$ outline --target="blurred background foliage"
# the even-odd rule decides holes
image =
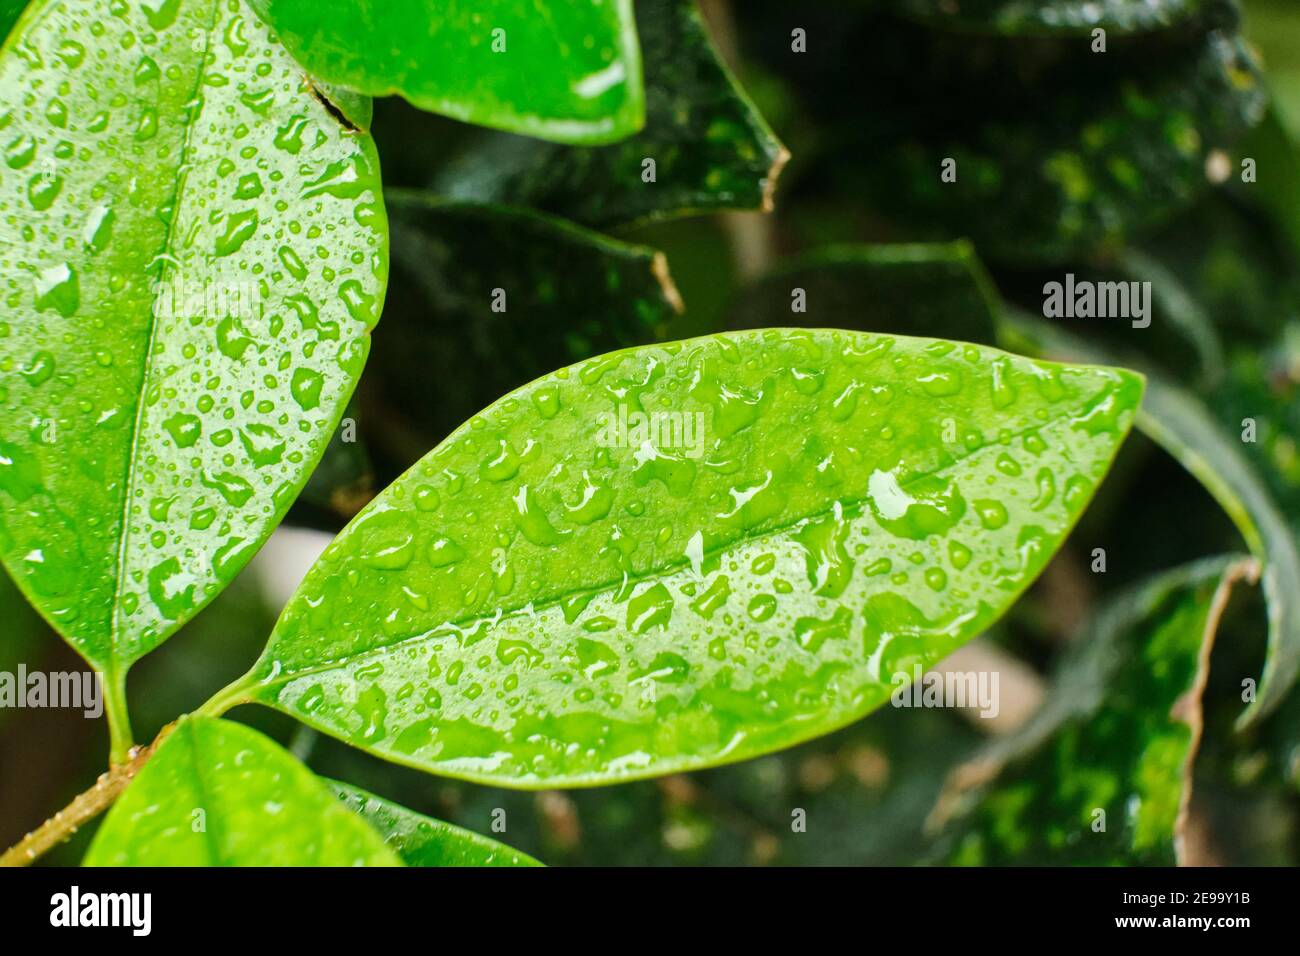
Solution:
[[[459,124],[386,98],[373,115],[393,222],[392,280],[372,356],[342,432],[283,530],[226,594],[132,673],[129,694],[141,738],[248,668],[297,578],[332,532],[459,423],[510,389],[556,367],[625,345],[766,324],[844,327],[1054,349],[1041,321],[1043,282],[1063,277],[1151,281],[1156,310],[1150,329],[1107,320],[1060,320],[1059,330],[1097,353],[1151,372],[1197,411],[1189,455],[1236,443],[1228,484],[1259,489],[1235,522],[1174,455],[1137,433],[1061,555],[1003,623],[973,647],[975,666],[1002,668],[1005,721],[985,721],[947,710],[886,709],[829,737],[741,765],[598,790],[523,794],[437,779],[382,762],[255,707],[233,712],[286,744],[317,772],[507,843],[549,864],[907,864],[933,862],[1174,862],[1183,862],[1295,864],[1300,853],[1300,693],[1293,689],[1272,717],[1240,731],[1242,681],[1262,671],[1269,618],[1261,590],[1238,585],[1225,609],[1214,603],[1235,554],[1253,546],[1271,567],[1275,542],[1300,535],[1300,11],[1294,0],[1107,3],[1107,52],[1098,54],[1072,0],[1025,3],[888,0],[793,5],[776,0],[637,0],[648,96],[646,130],[626,142],[598,149],[561,146]],[[75,712],[0,710],[0,843],[7,845],[94,780],[104,761],[103,729]],[[0,668],[76,669],[80,663],[0,579]],[[1180,806],[1182,761],[1196,741],[1170,711],[1203,678],[1202,637],[1220,612],[1190,806]],[[1300,594],[1280,560],[1273,609]],[[84,850],[84,833],[47,859],[74,864]],[[1093,807],[1120,819],[1090,843]],[[943,159],[956,159],[960,190],[938,178]],[[1236,442],[1246,417],[1256,421],[1256,442]],[[792,289],[806,291],[807,312],[791,313]],[[1242,182],[1241,160],[1255,160],[1257,181]],[[507,312],[491,310],[493,289],[507,292]],[[1094,548],[1106,549],[1106,573],[1094,573]],[[806,53],[792,50],[794,30],[806,31]],[[1007,19],[1009,5],[1038,15]]]

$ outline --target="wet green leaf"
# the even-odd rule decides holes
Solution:
[[[186,717],[179,723],[113,806],[95,838],[84,862],[87,866],[382,866],[401,865],[371,825],[344,807],[325,783],[267,737],[240,724],[203,717]]]
[[[461,120],[562,142],[605,144],[639,131],[645,118],[640,56],[630,0],[342,0],[323,6],[316,0],[248,0],[275,28],[283,43],[314,77],[373,96],[399,94],[420,108]]]
[[[367,420],[367,437],[401,463],[398,472],[494,399],[556,368],[597,354],[655,341],[682,305],[663,256],[647,246],[620,242],[551,217],[508,207],[441,202],[426,193],[390,192],[394,239],[393,290],[385,317],[385,334],[377,338],[368,383],[385,402],[382,413]],[[414,393],[429,398],[414,405],[404,397]]]
[[[794,325],[811,328],[851,328],[865,331],[933,337],[958,336],[964,340],[989,344],[995,341],[996,316],[1000,306],[997,292],[970,243],[960,241],[953,243],[837,246],[825,249],[786,263],[744,290],[728,310],[735,329]]]
[[[605,783],[740,760],[828,732],[882,704],[896,675],[937,660],[991,624],[1042,569],[1091,497],[1128,429],[1142,392],[1141,379],[1121,370],[1047,365],[967,344],[832,331],[762,330],[618,352],[545,376],[475,416],[371,503],[328,549],[285,610],[260,662],[210,707],[260,700],[377,755],[445,775],[524,788]]]
[[[1114,33],[1136,33],[1161,29],[1187,21],[1210,5],[1202,0],[956,0],[895,0],[900,11],[930,25],[1021,36],[1048,35],[1089,35],[1097,26]]]
[[[344,804],[368,821],[384,838],[389,847],[409,866],[430,867],[477,867],[481,866],[528,867],[542,865],[531,857],[502,844],[472,832],[417,813],[355,787],[331,781],[329,785]]]
[[[643,0],[638,4],[637,21],[646,64],[646,125],[640,134],[617,145],[598,148],[562,148],[502,134],[489,134],[449,165],[434,184],[437,191],[457,199],[521,204],[538,208],[596,227],[624,226],[717,209],[771,209],[777,176],[789,155],[720,61],[694,0]],[[646,182],[647,160],[654,161],[654,181]]]
[[[307,90],[300,69],[239,0],[187,0],[130,6],[117,16],[93,0],[63,0],[33,7],[0,58],[0,101],[8,163],[0,195],[0,273],[8,290],[0,362],[6,373],[0,403],[0,552],[24,592],[80,653],[114,680],[212,599],[256,551],[302,487],[358,378],[380,306],[387,263],[387,233],[373,143],[344,129]]]
[[[1173,865],[1182,855],[1182,822],[1190,795],[1192,766],[1202,729],[1201,696],[1218,621],[1234,581],[1251,577],[1258,567],[1246,558],[1214,558],[1168,573],[1122,594],[1098,613],[1059,672],[1043,709],[1024,729],[992,746],[955,772],[938,811],[941,817],[956,810],[948,862],[970,865],[1044,864],[1125,865]]]

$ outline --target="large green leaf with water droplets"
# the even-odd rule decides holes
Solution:
[[[777,178],[789,155],[721,62],[694,0],[641,0],[636,18],[646,64],[646,123],[643,132],[619,144],[595,148],[566,148],[499,133],[487,133],[441,172],[434,185],[437,191],[458,199],[525,204],[596,227],[625,226],[694,213],[733,208],[771,210]],[[648,158],[655,162],[653,183],[643,179]]]
[[[1121,594],[1098,613],[1059,672],[1043,710],[1013,737],[997,742],[953,774],[950,791],[938,811],[942,817],[957,808],[946,861],[971,865],[1019,864],[1172,865],[1182,856],[1182,829],[1191,787],[1191,767],[1202,731],[1201,697],[1218,620],[1233,582],[1258,570],[1249,558],[1215,558],[1173,571]]]
[[[186,717],[173,730],[108,813],[83,863],[90,866],[383,866],[401,865],[376,830],[341,804],[324,782],[271,740],[244,725],[205,717]]]
[[[387,843],[408,866],[437,867],[497,866],[508,867],[541,865],[535,859],[498,842],[469,831],[417,813],[355,787],[343,783],[329,782],[331,787],[340,800],[365,819],[383,835]]]
[[[324,5],[317,0],[248,0],[276,30],[284,44],[315,77],[374,96],[398,93],[420,108],[462,120],[562,142],[605,143],[639,131],[644,120],[644,88],[631,0],[340,0]]]
[[[300,69],[239,0],[181,0],[116,7],[89,0],[47,0],[30,8],[0,57],[0,120],[7,161],[0,184],[0,266],[7,306],[0,332],[0,553],[22,590],[93,665],[118,675],[204,606],[253,554],[299,493],[362,369],[383,289],[388,245],[376,154],[369,139],[344,129],[310,91]]]
[[[219,702],[257,699],[380,756],[442,774],[518,787],[598,784],[739,760],[808,739],[852,721],[887,700],[895,675],[937,660],[993,622],[1040,571],[1092,496],[1129,426],[1143,390],[1140,378],[1120,370],[1044,364],[967,344],[833,331],[762,330],[616,352],[546,376],[501,400],[465,424],[369,505],[330,546],[286,608],[261,659]],[[657,416],[652,436],[634,415]]]
[[[1203,0],[954,0],[894,0],[899,10],[932,26],[987,31],[1011,35],[1086,35],[1098,27],[1118,33],[1146,32],[1184,23],[1210,5]]]

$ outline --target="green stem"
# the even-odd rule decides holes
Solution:
[[[251,682],[248,674],[240,678],[218,691],[206,702],[193,712],[211,717],[219,717],[233,707],[251,701],[248,692],[248,686]]]
[[[108,723],[110,738],[110,765],[115,766],[126,763],[130,758],[134,743],[126,701],[125,672],[114,666],[103,674],[102,682],[105,699],[105,712]]]

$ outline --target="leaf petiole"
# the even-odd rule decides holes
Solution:
[[[130,759],[134,743],[126,700],[125,683],[126,674],[123,669],[114,666],[102,674],[101,684],[104,696],[104,711],[108,724],[110,739],[110,766],[116,767],[125,763]]]

